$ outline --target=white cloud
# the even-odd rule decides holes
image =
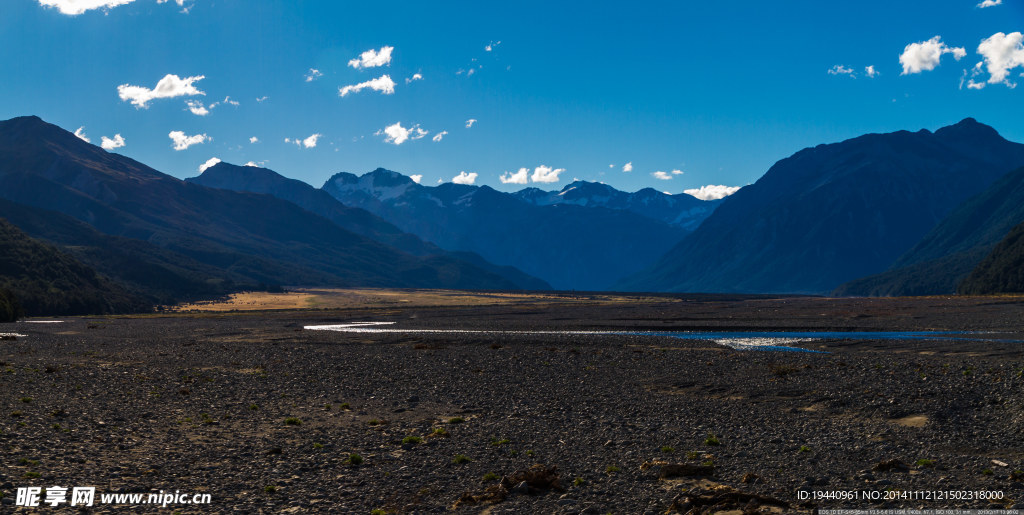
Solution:
[[[199,134],[191,136],[187,136],[183,131],[171,131],[168,135],[174,144],[174,150],[179,151],[184,150],[193,145],[203,143],[211,139],[205,134]]]
[[[319,133],[315,133],[306,138],[302,140],[302,145],[306,148],[316,148],[318,139],[323,135]]]
[[[939,65],[941,56],[947,53],[951,53],[957,61],[966,56],[966,50],[961,47],[950,47],[941,41],[941,36],[935,36],[929,40],[908,44],[899,58],[903,71],[901,75],[913,74],[932,70]]]
[[[232,105],[236,107],[240,105],[240,102],[231,100],[230,96],[226,96],[224,100],[219,102],[215,102],[214,104],[211,104],[211,108],[215,107],[217,105],[222,103],[224,104],[228,104]]]
[[[528,182],[529,168],[520,168],[516,173],[506,172],[501,175],[498,179],[504,184],[527,184]]]
[[[203,91],[198,90],[192,83],[202,80],[205,76],[194,76],[183,79],[176,75],[168,74],[157,83],[154,89],[126,84],[118,86],[119,97],[124,101],[129,101],[138,108],[148,108],[148,104],[152,99],[169,98],[183,96],[206,95]]]
[[[546,183],[552,183],[560,181],[558,175],[566,170],[564,169],[554,169],[544,165],[542,165],[535,168],[531,179],[533,182]]]
[[[202,102],[198,101],[187,101],[186,103],[190,111],[194,114],[198,116],[206,116],[209,112]]]
[[[466,119],[465,126],[466,128],[470,128],[479,120],[473,119],[468,119],[467,121]]]
[[[412,179],[414,183],[420,184],[422,180],[423,176],[422,174],[413,174],[415,175],[410,175],[410,179]]]
[[[379,51],[371,49],[361,53],[359,58],[353,59],[348,62],[348,65],[354,68],[368,68],[377,67],[390,64],[391,60],[391,55],[394,47],[388,46],[382,46]]]
[[[1007,34],[999,32],[983,40],[979,45],[977,51],[984,59],[984,65],[990,76],[987,82],[991,84],[1004,84],[1011,88],[1017,85],[1008,79],[1011,70],[1019,66],[1024,66],[1024,36],[1020,31]],[[980,65],[976,68],[980,71]]]
[[[448,134],[448,131],[442,131],[433,136],[431,141],[438,142],[442,141],[443,137]]]
[[[261,103],[268,99],[268,96],[261,96],[263,97],[259,97],[255,100],[259,103]]]
[[[873,65],[870,65],[865,67],[865,75],[869,78],[873,78],[881,74],[877,71]]]
[[[473,185],[478,175],[476,172],[468,173],[462,170],[459,175],[452,178],[452,182],[456,184]]]
[[[848,75],[851,77],[855,77],[855,73],[854,70],[843,65],[836,65],[829,69],[827,74],[834,75]]]
[[[405,79],[405,83],[408,84],[414,81],[420,80],[424,79],[420,73],[416,73],[410,77]]]
[[[197,168],[200,173],[204,172],[209,168],[221,162],[220,158],[212,157]]]
[[[358,84],[345,86],[339,89],[339,96],[344,97],[350,93],[355,93],[367,88],[389,95],[394,93],[395,82],[386,74],[378,78],[363,82]]]
[[[1003,0],[985,0],[978,4],[977,5],[978,8],[984,8],[1001,5]]]
[[[40,5],[47,7],[56,7],[62,14],[69,15],[78,15],[90,10],[101,8],[107,9],[131,3],[135,0],[39,0]]]
[[[501,41],[496,41],[498,42],[493,42],[489,44],[485,47],[485,52],[490,52],[499,45],[501,44]]]
[[[622,171],[625,172],[629,172],[633,171],[633,167],[632,162],[628,162],[623,166]]]
[[[75,136],[87,143],[91,143],[90,139],[85,135],[84,130],[84,126],[82,126],[77,129],[74,133]]]
[[[662,171],[656,171],[651,174],[651,175],[656,178],[660,180],[671,180],[673,176],[666,172]]]
[[[105,136],[101,136],[101,147],[106,150],[112,150],[118,148],[124,147],[126,145],[125,140],[120,134],[115,134],[114,138],[111,139]]]
[[[428,131],[421,129],[418,124],[408,128],[401,127],[401,121],[396,123],[376,132],[375,135],[385,135],[385,142],[399,145],[409,140],[416,140],[425,137],[428,133]]]
[[[318,70],[314,68],[310,68],[309,72],[305,76],[305,82],[312,82],[318,78],[323,76],[323,73]]]
[[[254,167],[265,167],[266,161],[254,162],[256,161],[249,161],[243,166]]]
[[[671,171],[671,174],[676,175],[682,175],[684,172],[680,170],[676,169],[675,169]]]
[[[683,192],[702,200],[713,200],[720,199],[733,194],[741,188],[740,186],[710,185],[706,185],[696,189],[687,189]]]
[[[252,136],[249,140],[251,144],[254,144],[258,142],[259,141],[258,137]]]

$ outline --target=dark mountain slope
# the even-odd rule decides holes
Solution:
[[[1024,167],[1002,177],[984,191],[967,200],[955,209],[910,250],[896,261],[890,270],[880,274],[855,280],[840,286],[835,293],[839,295],[884,296],[948,294],[955,293],[958,284],[970,273],[1015,226],[1024,221]]]
[[[957,293],[970,295],[983,294],[1016,293],[1024,293],[1024,222],[1011,230],[1007,236],[995,246],[993,250],[964,280],[957,289]]]
[[[469,288],[512,288],[513,283],[463,262],[441,257],[419,258],[346,230],[291,203],[273,197],[208,188],[184,182],[158,172],[142,164],[87,144],[68,132],[34,117],[24,117],[0,122],[0,196],[21,203],[61,212],[87,223],[106,234],[140,239],[256,283]]]
[[[627,211],[567,204],[535,205],[485,186],[481,187],[448,183],[434,187],[423,186],[396,172],[380,169],[362,176],[340,172],[326,182],[323,189],[347,205],[362,207],[403,229],[448,250],[475,252],[492,263],[513,266],[560,289],[604,290],[616,280],[645,266],[686,234],[685,229]]]
[[[5,220],[0,219],[0,289],[11,292],[27,316],[50,315],[77,315],[117,313],[144,310],[147,305],[142,299],[134,296],[97,274],[94,270],[55,248],[33,239]]]
[[[244,276],[202,263],[182,254],[162,248],[142,240],[108,235],[101,233],[88,224],[60,213],[0,199],[0,215],[32,237],[52,244],[104,275],[116,281],[130,291],[156,304],[167,304],[182,300],[221,295],[235,291],[240,288],[254,288],[259,286]]]
[[[321,216],[348,230],[416,255],[444,257],[461,260],[505,278],[521,289],[551,289],[548,284],[510,267],[500,267],[492,264],[477,255],[470,254],[452,255],[434,244],[428,243],[413,235],[405,232],[379,217],[363,209],[346,206],[326,192],[315,188],[301,181],[287,178],[269,169],[246,166],[238,166],[222,162],[206,170],[198,177],[186,179],[187,182],[213,188],[267,194],[293,203],[313,213]]]
[[[961,202],[982,190],[1010,170],[1024,164],[1024,145],[1006,141],[989,127],[970,119],[940,130],[866,135],[839,143],[806,149],[776,163],[760,180],[731,196],[695,231],[649,269],[619,284],[618,288],[636,290],[824,293],[847,281],[884,271]]]

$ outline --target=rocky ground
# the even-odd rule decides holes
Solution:
[[[59,324],[0,324],[0,332],[21,335],[0,341],[0,509],[12,512],[17,487],[95,486],[99,492],[179,491],[212,494],[211,506],[174,506],[181,513],[239,512],[348,513],[520,513],[811,512],[816,507],[1021,507],[1024,502],[1024,361],[1020,342],[821,340],[799,344],[825,353],[736,351],[708,341],[689,341],[647,335],[467,334],[358,334],[304,330],[305,325],[359,321],[395,321],[398,328],[533,330],[944,330],[982,330],[988,338],[1024,340],[1024,300],[1012,298],[859,299],[700,297],[596,302],[580,297],[557,303],[542,301],[491,306],[403,307],[122,318],[71,318]],[[144,506],[95,506],[94,513],[154,511]],[[858,500],[814,499],[815,492],[856,492]],[[906,499],[909,491],[939,492],[943,500]],[[978,491],[1000,492],[998,501],[961,498]],[[873,491],[883,499],[863,499]]]

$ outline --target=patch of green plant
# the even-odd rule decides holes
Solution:
[[[30,397],[23,397],[19,400],[23,403],[30,403],[34,400]]]
[[[349,403],[346,402],[339,405],[339,408],[343,410],[351,410],[351,407]]]
[[[348,458],[348,463],[352,465],[359,465],[363,463],[363,458],[359,455],[355,453],[351,453]]]
[[[259,406],[256,404],[254,403],[249,405],[249,410],[255,411],[259,409]]]
[[[299,425],[303,424],[301,420],[295,417],[287,417],[283,422],[287,425]]]
[[[935,465],[935,461],[930,459],[920,459],[915,462],[916,466],[924,468],[933,468]]]
[[[503,439],[493,438],[491,440],[491,445],[494,446],[499,446],[507,444],[511,442],[509,439],[501,438]]]
[[[378,508],[376,509],[372,509],[370,513],[370,515],[387,515],[390,513],[389,512],[383,509]]]
[[[313,448],[316,449],[323,449],[324,445],[318,442],[314,442],[313,444]]]
[[[608,474],[612,474],[617,473],[621,471],[621,468],[617,466],[613,465],[610,465],[606,467],[605,472]]]
[[[994,471],[992,469],[986,468],[987,469],[983,469],[981,473],[984,475],[989,476],[990,476],[994,475]]]
[[[33,479],[41,477],[41,474],[37,472],[30,471],[24,473],[23,477],[27,479]]]
[[[804,453],[811,452],[811,448],[805,445],[803,445],[798,449],[798,453]]]
[[[436,436],[442,436],[440,437],[448,436],[449,434],[447,430],[443,427],[437,427],[433,429],[432,434]]]
[[[32,460],[25,458],[21,458],[18,460],[18,464],[22,466],[35,466],[39,464],[39,460]]]
[[[584,484],[585,480],[581,477],[576,477],[573,481],[573,485],[576,486],[580,486]]]
[[[705,445],[713,446],[717,446],[721,445],[721,443],[717,436],[713,433],[708,433],[708,434],[704,441]]]
[[[465,419],[461,417],[453,417],[448,420],[449,425],[450,424],[457,424],[464,423]]]
[[[701,463],[701,465],[707,467],[714,466],[714,461],[709,459]]]
[[[700,457],[700,453],[699,453],[695,451],[689,451],[691,452],[687,452],[686,457],[689,460],[698,460]]]
[[[408,436],[402,439],[402,444],[418,444],[422,443],[423,439],[421,437],[417,436]]]
[[[372,426],[376,426],[381,425],[384,423],[380,420],[375,418],[368,421],[368,425]]]
[[[268,485],[264,487],[264,492],[269,494],[273,494],[277,491],[277,487],[273,485]]]
[[[499,480],[501,476],[493,472],[488,472],[482,477],[482,481],[490,481]]]
[[[671,454],[675,452],[675,450],[673,447],[665,445],[667,446],[661,446],[661,452],[667,454]]]
[[[468,457],[462,454],[458,454],[453,458],[452,463],[455,464],[463,464],[471,462],[472,460]]]

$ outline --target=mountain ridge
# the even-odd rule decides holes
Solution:
[[[537,205],[490,187],[447,183],[436,186],[424,186],[397,172],[379,168],[360,176],[346,172],[339,172],[327,180],[322,188],[346,205],[364,208],[404,230],[446,249],[454,251],[471,251],[496,264],[513,266],[560,289],[597,290],[605,289],[617,279],[639,269],[687,233],[684,228],[628,211],[563,203]]]

